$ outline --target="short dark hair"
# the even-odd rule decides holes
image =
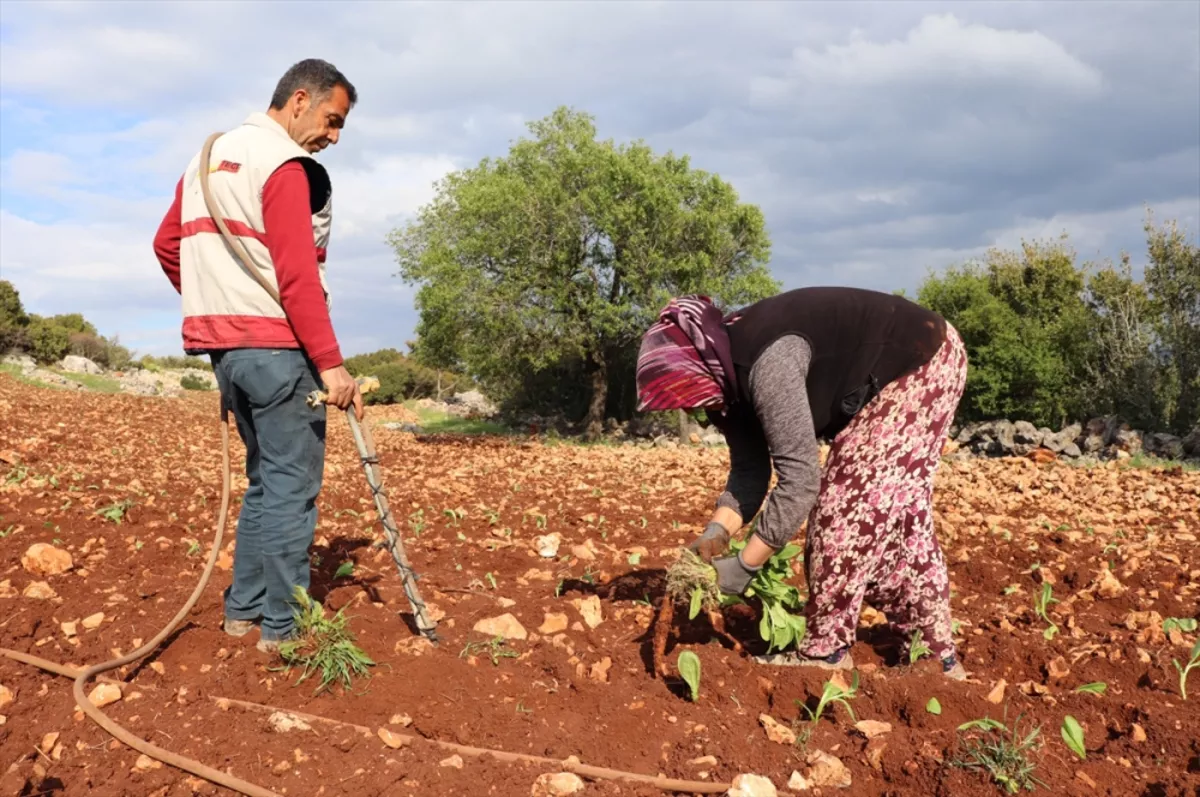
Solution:
[[[301,89],[307,90],[317,100],[324,99],[337,86],[342,86],[348,94],[351,107],[357,102],[357,93],[355,88],[340,71],[327,61],[313,58],[299,61],[288,69],[278,82],[271,99],[270,108],[277,111],[283,108],[292,94]]]

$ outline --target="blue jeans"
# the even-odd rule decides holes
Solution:
[[[305,402],[306,395],[320,387],[319,375],[311,361],[300,350],[240,349],[211,353],[215,375],[226,405],[230,407],[246,449],[246,474],[250,484],[244,496],[237,525],[232,584],[224,591],[224,614],[230,619],[255,620],[261,617],[261,638],[272,641],[288,637],[294,631],[294,586],[310,587],[310,563],[308,549],[313,540],[317,517],[316,500],[322,485],[325,451],[326,413],[324,405],[312,410]]]

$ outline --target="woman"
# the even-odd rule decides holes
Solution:
[[[967,358],[958,332],[938,315],[898,296],[851,288],[805,288],[778,294],[725,318],[706,296],[690,296],[672,300],[644,336],[637,366],[640,411],[703,408],[728,441],[732,468],[704,534],[689,546],[716,567],[722,591],[740,595],[768,558],[790,541],[808,517],[804,564],[810,594],[806,607],[807,633],[797,650],[758,658],[762,663],[844,669],[854,666],[849,654],[864,599],[883,612],[908,642],[917,630],[950,678],[966,679],[952,640],[948,572],[932,526],[933,481],[942,446],[966,382]],[[716,556],[726,551],[731,535],[757,514],[767,493],[773,465],[779,479],[745,548],[737,556]],[[819,465],[818,438],[832,440],[823,474]]]

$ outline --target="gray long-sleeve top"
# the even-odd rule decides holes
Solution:
[[[809,405],[806,382],[811,355],[809,344],[800,336],[788,335],[772,343],[756,361],[749,374],[748,391],[757,419],[746,417],[731,421],[725,432],[730,451],[731,467],[725,490],[717,501],[717,505],[732,508],[747,522],[757,513],[768,492],[773,461],[778,481],[757,524],[756,533],[764,542],[776,549],[783,547],[794,537],[816,501],[820,482],[819,449]]]

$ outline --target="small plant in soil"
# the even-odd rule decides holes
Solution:
[[[132,507],[134,502],[128,499],[126,499],[97,510],[95,514],[113,523],[120,524],[128,510]]]
[[[1187,682],[1189,674],[1192,669],[1200,666],[1200,640],[1198,640],[1191,650],[1188,662],[1185,666],[1180,664],[1178,660],[1172,658],[1172,662],[1179,673],[1179,688],[1182,700],[1187,700]]]
[[[296,586],[293,593],[300,609],[294,613],[296,624],[296,638],[280,643],[279,652],[287,670],[297,667],[304,669],[296,685],[316,674],[320,674],[321,682],[314,694],[319,694],[340,680],[347,689],[351,686],[354,677],[369,677],[368,667],[376,664],[358,645],[347,627],[349,620],[340,608],[332,617],[327,617],[321,604],[310,596],[302,587]]]
[[[942,709],[940,702],[936,697],[931,697],[926,706],[926,710],[929,714],[936,715],[941,715]]]
[[[857,721],[850,702],[857,697],[859,681],[858,671],[854,671],[851,684],[848,688],[839,680],[828,680],[823,685],[823,690],[815,709],[810,709],[805,702],[798,700],[792,701],[808,715],[808,722],[805,727],[796,731],[797,745],[804,749],[810,739],[826,709],[831,707],[835,704],[840,704],[849,715],[852,721]],[[799,722],[799,717],[793,728]]]
[[[1081,693],[1103,695],[1107,689],[1107,682],[1092,682],[1094,683],[1085,684],[1078,687],[1074,690],[1077,693]]]
[[[1033,791],[1036,786],[1046,786],[1034,776],[1037,766],[1030,757],[1041,750],[1040,728],[1035,728],[1022,738],[1017,731],[1020,720],[1018,716],[1011,730],[1004,724],[990,718],[968,722],[959,727],[960,731],[979,731],[981,736],[964,738],[961,743],[966,757],[951,760],[951,765],[969,770],[986,772],[1003,791],[1009,794],[1017,794],[1022,790]]]
[[[691,701],[696,703],[699,694],[701,671],[701,663],[696,654],[690,651],[682,651],[679,656],[677,662],[677,667],[681,676],[689,688]]]
[[[1068,747],[1082,760],[1086,759],[1086,749],[1085,745],[1084,732],[1079,722],[1072,715],[1067,715],[1064,720],[1060,730],[1061,736]]]
[[[486,655],[491,661],[494,666],[499,666],[500,658],[516,658],[518,655],[516,651],[506,649],[507,640],[498,635],[489,640],[485,641],[468,642],[460,654],[460,659],[481,654]]]
[[[1058,633],[1059,629],[1057,625],[1052,622],[1048,616],[1048,610],[1051,604],[1060,602],[1052,596],[1052,586],[1048,583],[1043,583],[1041,591],[1035,600],[1035,613],[1049,625],[1043,632],[1044,637],[1048,642]]]
[[[910,665],[915,663],[921,658],[932,653],[931,649],[924,643],[922,632],[919,629],[914,631],[910,641],[909,658]]]
[[[1187,633],[1194,632],[1200,624],[1195,618],[1179,618],[1171,617],[1163,620],[1162,627],[1164,633],[1169,635],[1172,630],[1177,630]]]

